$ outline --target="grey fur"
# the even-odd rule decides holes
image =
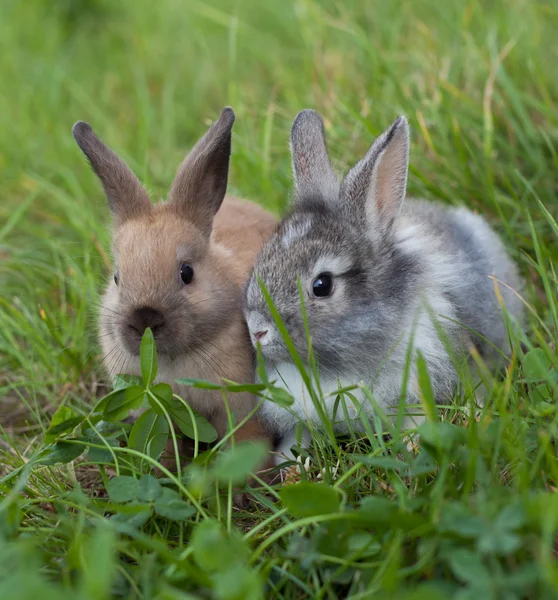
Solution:
[[[435,328],[440,325],[456,356],[465,355],[472,342],[485,359],[492,360],[510,351],[506,326],[491,276],[504,283],[499,286],[508,313],[520,322],[522,318],[521,279],[498,237],[483,219],[467,210],[417,200],[404,203],[408,164],[409,138],[407,121],[401,117],[372,146],[369,152],[343,179],[336,198],[331,197],[332,183],[325,188],[319,182],[325,165],[323,132],[313,112],[311,120],[304,116],[306,140],[302,137],[299,115],[293,127],[293,146],[301,156],[314,157],[306,162],[318,172],[304,174],[304,185],[300,186],[300,169],[295,166],[295,199],[293,211],[286,216],[257,259],[246,291],[245,314],[254,344],[254,332],[269,331],[261,345],[269,376],[294,393],[295,403],[289,412],[270,402],[264,404],[262,415],[276,435],[289,436],[298,418],[318,421],[304,388],[294,372],[291,357],[273,323],[257,280],[259,276],[268,290],[302,358],[308,356],[296,277],[301,277],[313,349],[319,363],[321,383],[333,397],[326,405],[331,409],[338,382],[344,385],[363,381],[371,387],[378,403],[388,411],[398,405],[411,332],[415,334],[414,345],[426,358],[437,401],[443,401],[454,392],[458,380],[455,367]],[[312,295],[312,281],[321,271],[333,274],[334,292],[329,298],[317,298]],[[408,403],[418,403],[417,375],[413,364],[408,391]],[[478,332],[480,337],[468,333],[470,329]],[[364,408],[371,417],[371,407]]]
[[[409,129],[406,117],[399,117],[388,130],[379,136],[363,159],[354,166],[344,179],[341,191],[341,200],[352,216],[358,220],[365,218],[369,221],[370,230],[373,232],[379,221],[384,225],[383,229],[390,228],[405,198],[408,169],[409,145]]]
[[[297,201],[311,200],[313,196],[317,195],[326,202],[336,202],[339,194],[339,181],[331,165],[325,142],[323,122],[321,118],[315,111],[305,110],[298,114],[293,124],[291,135],[291,145],[292,165],[295,178],[296,195]]]

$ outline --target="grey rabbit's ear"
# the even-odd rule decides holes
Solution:
[[[405,198],[409,159],[409,129],[407,119],[402,116],[395,120],[389,129],[377,138],[365,156],[346,176],[342,185],[342,198],[349,204],[348,209],[363,207],[367,222],[370,226],[388,229],[397,215],[399,209]]]
[[[235,120],[234,112],[230,107],[226,107],[217,120],[197,143],[179,168],[175,179],[170,190],[169,201],[187,218],[198,226],[205,234],[210,235],[214,216],[220,207],[226,193],[231,147],[232,128]]]
[[[312,110],[307,109],[299,113],[295,119],[291,131],[291,145],[292,163],[295,181],[296,202],[303,202],[307,200],[322,200],[328,203],[337,203],[339,198],[340,182],[331,165],[326,146],[323,121],[319,114]]]
[[[151,205],[148,193],[142,186],[136,176],[124,162],[97,137],[88,123],[79,120],[74,126],[72,132],[76,142],[87,158],[94,171],[101,181],[112,212],[116,219],[121,222],[144,214],[151,209]]]

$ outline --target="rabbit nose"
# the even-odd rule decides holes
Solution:
[[[132,317],[129,326],[142,335],[149,326],[154,334],[163,326],[165,321],[164,316],[160,311],[150,307],[142,307],[137,309],[132,313]]]
[[[268,330],[260,330],[262,331],[258,331],[253,334],[254,338],[258,341],[262,341],[264,339],[268,332]]]

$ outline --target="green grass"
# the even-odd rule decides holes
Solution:
[[[558,375],[557,243],[558,149],[558,4],[550,1],[464,1],[336,2],[332,0],[110,2],[106,0],[6,2],[0,20],[0,420],[0,574],[0,597],[13,599],[214,598],[221,600],[266,598],[557,598],[558,462],[556,455]],[[354,163],[398,114],[407,114],[412,127],[410,194],[468,205],[485,215],[505,239],[525,275],[528,323],[522,340],[530,352],[517,351],[503,379],[489,382],[490,400],[477,420],[468,420],[457,402],[423,430],[420,453],[409,456],[397,431],[390,441],[373,434],[330,445],[318,434],[305,482],[280,488],[251,512],[233,510],[228,474],[242,478],[246,459],[241,448],[190,468],[182,481],[167,473],[182,495],[163,492],[147,477],[139,487],[128,478],[104,488],[115,467],[68,462],[74,449],[70,443],[44,449],[69,431],[44,437],[56,409],[58,420],[92,414],[92,407],[108,390],[99,360],[95,319],[99,291],[110,274],[108,214],[102,192],[70,135],[72,123],[83,118],[126,159],[155,195],[164,195],[183,156],[225,104],[237,112],[229,190],[279,212],[287,205],[291,182],[287,141],[291,121],[301,108],[315,107],[325,118],[331,153],[340,169]],[[153,463],[118,449],[120,476],[148,474]],[[104,440],[116,440],[120,433],[106,430]]]

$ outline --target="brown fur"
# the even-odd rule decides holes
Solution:
[[[154,333],[159,356],[159,380],[171,383],[175,392],[185,398],[192,407],[207,417],[222,438],[230,427],[226,407],[222,393],[175,384],[175,379],[183,377],[197,378],[219,383],[226,379],[238,382],[253,382],[253,353],[241,309],[243,288],[258,252],[275,227],[276,219],[262,208],[252,203],[225,195],[230,149],[230,138],[234,115],[230,109],[225,109],[219,119],[197,144],[178,171],[168,202],[155,205],[145,202],[147,194],[128,167],[96,137],[89,126],[82,123],[74,126],[74,136],[103,183],[114,218],[114,253],[119,285],[111,280],[103,298],[100,325],[105,365],[111,376],[121,373],[140,374],[139,347],[141,333],[136,326],[138,309],[151,310],[161,315],[162,324]],[[250,393],[231,394],[227,400],[237,424],[255,407],[255,399]],[[236,439],[252,439],[265,437],[258,421],[252,418],[236,435]],[[195,276],[190,284],[184,285],[180,279],[180,266],[183,262],[192,265]]]

